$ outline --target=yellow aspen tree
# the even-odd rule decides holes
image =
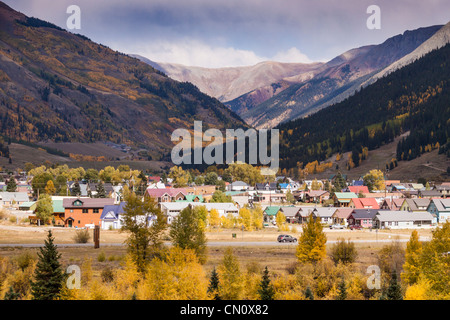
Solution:
[[[322,260],[326,255],[326,243],[327,239],[322,226],[319,219],[314,219],[312,215],[310,215],[307,220],[307,223],[303,225],[303,230],[297,245],[296,252],[296,256],[299,262],[317,262]]]

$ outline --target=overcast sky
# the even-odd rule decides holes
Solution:
[[[406,31],[428,26],[444,24],[450,21],[450,0],[355,0],[351,1],[341,0],[3,0],[11,7],[27,15],[49,21],[65,28],[69,16],[66,12],[68,5],[78,5],[81,10],[81,29],[72,31],[85,35],[94,41],[125,53],[142,55],[154,61],[209,67],[224,67],[250,65],[267,60],[294,62],[327,61],[350,49],[365,45],[382,43],[388,38]],[[381,30],[369,30],[365,24],[370,15],[366,12],[369,5],[378,5],[381,10]]]

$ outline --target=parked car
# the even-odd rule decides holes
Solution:
[[[279,235],[277,239],[278,242],[297,242],[297,238],[293,237],[289,235]]]
[[[329,228],[332,229],[344,229],[345,227],[344,225],[340,224],[333,224],[332,226],[331,224]]]
[[[363,229],[361,225],[350,225],[349,228],[351,230],[359,230]]]

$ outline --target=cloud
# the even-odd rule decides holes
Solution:
[[[167,41],[155,41],[150,44],[143,45],[135,44],[131,44],[127,45],[122,49],[118,43],[114,48],[130,54],[138,54],[144,56],[153,61],[158,62],[164,62],[180,64],[188,66],[194,66],[212,68],[217,68],[243,66],[250,66],[265,61],[274,61],[290,63],[309,63],[314,62],[294,46],[286,51],[279,51],[272,57],[262,56],[250,50],[246,50],[222,46],[213,46],[196,39],[183,40],[171,42]]]
[[[309,57],[296,48],[294,46],[286,51],[282,51],[275,54],[275,55],[272,59],[273,61],[291,63],[312,63],[313,61],[308,58]]]

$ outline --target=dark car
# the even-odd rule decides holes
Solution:
[[[350,225],[349,229],[352,230],[361,230],[362,228],[362,226],[360,225]]]
[[[297,242],[297,238],[295,238],[289,235],[279,235],[277,239],[278,242]]]

